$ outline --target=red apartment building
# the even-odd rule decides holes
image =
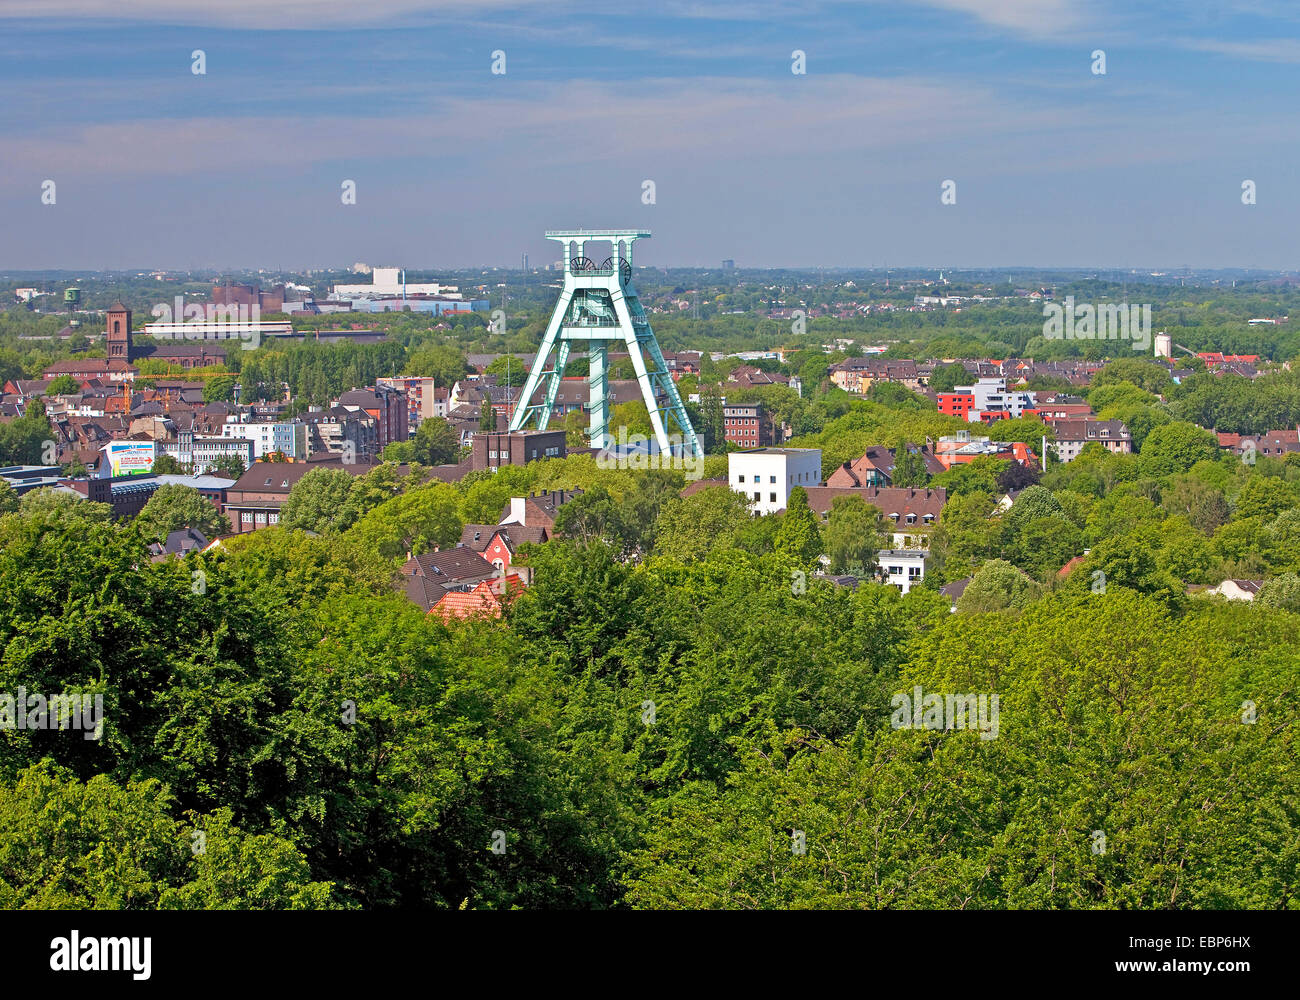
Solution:
[[[773,444],[770,424],[765,418],[762,403],[724,405],[724,437],[727,442],[746,448],[766,447]]]
[[[941,392],[936,394],[938,413],[946,415],[955,416],[964,421],[968,419],[969,411],[975,407],[975,397],[973,393]]]

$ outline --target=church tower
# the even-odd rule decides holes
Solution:
[[[107,347],[107,360],[130,363],[132,353],[131,330],[132,312],[118,300],[108,309],[106,333]]]

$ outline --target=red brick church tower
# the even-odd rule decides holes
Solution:
[[[132,312],[118,300],[108,309],[106,334],[107,342],[107,360],[112,361],[130,362],[132,353],[131,330]]]

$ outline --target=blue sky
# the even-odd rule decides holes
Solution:
[[[1300,267],[1300,135],[1295,108],[1300,71],[1300,4],[1278,0],[1139,2],[1119,0],[881,0],[638,4],[513,0],[0,0],[0,268],[331,267],[362,261],[426,268],[550,261],[545,228],[643,226],[654,231],[638,262],[671,265],[836,266]],[[957,204],[940,204],[941,182],[956,180]],[[191,73],[192,50],[205,50],[207,75]],[[356,181],[357,204],[341,204],[343,180]],[[55,180],[57,204],[41,204],[41,183]],[[1256,182],[1257,205],[1242,205],[1241,183]],[[792,50],[806,52],[806,75],[791,73]],[[1093,50],[1106,51],[1106,75],[1091,73]],[[493,51],[506,52],[506,74],[491,73]],[[655,181],[655,204],[642,203],[643,181]]]

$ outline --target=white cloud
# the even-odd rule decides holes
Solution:
[[[1065,128],[1054,111],[1012,113],[991,90],[926,81],[827,75],[795,80],[712,78],[642,80],[620,86],[591,79],[533,85],[528,97],[446,98],[424,114],[395,117],[338,116],[226,117],[74,124],[12,138],[5,145],[9,165],[57,177],[56,170],[122,175],[181,175],[373,159],[438,158],[446,154],[442,135],[470,136],[478,153],[535,166],[691,157],[742,162],[745,154],[819,156],[845,150],[882,150],[951,142],[1015,131]]]
[[[1208,39],[1189,39],[1183,43],[1185,47],[1198,51],[1209,52],[1251,61],[1282,63],[1300,63],[1300,40],[1285,38],[1257,41],[1240,41],[1236,42]]]
[[[968,14],[990,25],[1017,33],[1037,37],[1061,34],[1081,27],[1085,18],[1084,4],[1079,0],[910,0],[915,4],[946,9]]]

